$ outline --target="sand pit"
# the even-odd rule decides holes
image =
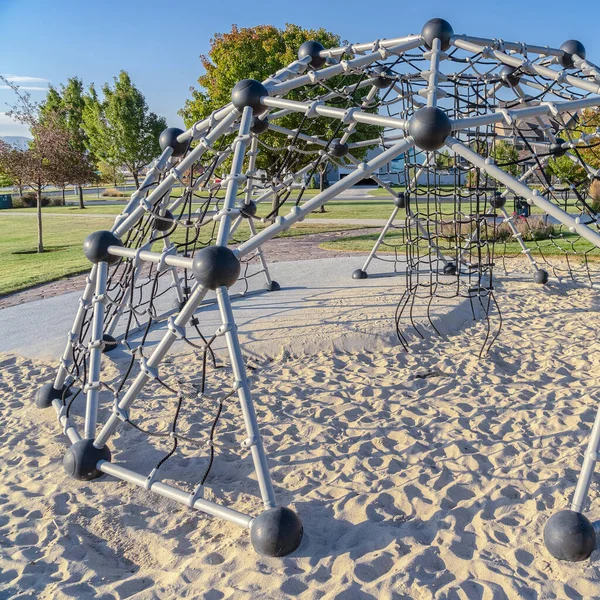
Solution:
[[[431,338],[418,344],[410,354],[397,349],[262,359],[252,358],[252,385],[278,499],[298,511],[305,525],[305,537],[296,555],[281,559],[260,557],[251,550],[248,532],[107,477],[86,484],[68,479],[60,465],[65,446],[52,411],[38,411],[31,403],[30,392],[50,377],[55,365],[9,355],[2,357],[2,446],[0,490],[0,598],[323,598],[327,599],[406,598],[590,598],[600,595],[600,559],[597,550],[586,563],[559,563],[546,552],[540,536],[547,516],[569,502],[598,400],[600,357],[596,326],[600,311],[596,292],[574,287],[532,288],[530,284],[511,280],[500,293],[506,325],[488,361],[477,361],[479,324],[445,339]],[[231,446],[239,437],[239,408],[234,400],[228,405],[220,427],[221,448],[211,477],[209,496],[253,514],[261,509],[249,457]],[[113,442],[115,453],[126,451],[130,466],[149,469],[167,446],[124,426]],[[191,485],[206,463],[194,448],[186,448],[170,461],[165,475],[182,486]],[[157,394],[147,406],[145,425],[160,428],[168,424],[167,398]],[[182,426],[200,431],[204,415],[187,411]],[[592,485],[590,518],[598,518],[598,484]],[[218,376],[214,385],[225,385],[226,377]]]

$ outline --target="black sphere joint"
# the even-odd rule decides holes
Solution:
[[[490,204],[492,208],[496,209],[500,209],[504,207],[506,203],[506,197],[505,197],[500,193],[495,193],[490,199]]]
[[[264,289],[267,291],[272,291],[270,292],[282,290],[280,284],[276,281],[272,280],[270,284],[268,283],[264,284]]]
[[[454,262],[449,262],[444,266],[443,271],[444,274],[450,276],[455,276],[457,272],[456,266]]]
[[[254,201],[250,200],[248,204],[243,203],[240,207],[242,218],[250,218],[255,216],[257,212],[257,206]]]
[[[367,279],[368,277],[368,273],[361,269],[357,269],[352,273],[352,278],[356,280],[360,280]]]
[[[269,127],[269,122],[267,118],[261,119],[257,117],[253,117],[252,123],[250,129],[251,133],[256,134],[254,135],[259,135],[267,131]]]
[[[398,194],[394,200],[394,204],[396,208],[402,209],[406,207],[406,198],[405,193],[402,192],[398,193]]]
[[[111,453],[108,447],[98,448],[95,447],[92,439],[83,439],[73,444],[67,451],[63,459],[63,466],[67,474],[73,478],[84,481],[89,481],[97,478],[101,476],[102,472],[97,469],[98,462],[102,460],[111,461]]]
[[[518,73],[516,68],[512,67],[508,65],[504,65],[501,69],[499,73],[502,82],[505,86],[513,88],[519,84],[522,75]]]
[[[211,290],[215,290],[220,287],[224,286],[228,288],[236,282],[239,276],[241,268],[240,262],[235,255],[232,250],[224,246],[210,246],[200,250],[194,258],[192,269],[195,277],[199,284],[204,287]]]
[[[155,216],[153,224],[154,229],[159,232],[165,232],[171,229],[175,224],[174,219],[174,215],[168,209],[163,216]]]
[[[340,139],[334,139],[331,143],[330,148],[329,146],[329,151],[332,156],[336,158],[342,158],[347,155],[349,149],[347,143],[341,143]]]
[[[233,89],[231,99],[235,108],[242,112],[245,107],[251,107],[255,113],[260,113],[264,112],[265,108],[260,102],[261,98],[269,95],[267,90],[261,82],[251,79],[245,79],[238,82]]]
[[[586,49],[580,41],[576,40],[567,40],[559,47],[564,53],[560,59],[561,65],[565,68],[573,68],[574,66],[573,56],[575,55],[584,60],[586,56]]]
[[[119,256],[112,255],[108,253],[109,246],[116,246],[123,247],[122,241],[111,232],[106,230],[99,230],[89,235],[85,240],[83,246],[84,254],[92,263],[96,264],[100,262],[106,262],[109,264],[114,264],[120,260]]]
[[[102,338],[103,342],[104,342],[103,353],[109,353],[115,350],[119,345],[116,339],[112,336],[108,334],[104,334]]]
[[[298,516],[291,509],[284,507],[279,507],[266,510],[252,521],[250,533],[252,545],[257,552],[266,556],[281,557],[289,555],[297,549],[301,542],[303,535],[303,526]]]
[[[550,145],[550,153],[557,157],[562,157],[567,153],[567,149],[561,146],[566,142],[561,138],[556,138],[556,143]]]
[[[534,277],[534,282],[540,285],[544,285],[548,283],[549,277],[549,276],[548,272],[543,269],[539,269],[535,272]]]
[[[408,134],[413,137],[416,145],[423,150],[430,151],[436,150],[442,147],[452,130],[452,124],[449,118],[444,111],[436,107],[427,107],[419,110],[413,115],[408,124]]]
[[[54,399],[57,399],[62,400],[72,395],[70,391],[65,385],[60,389],[55,389],[53,384],[46,384],[37,390],[34,401],[37,407],[43,409],[50,407]]]
[[[176,138],[185,132],[178,128],[171,127],[164,130],[159,137],[159,143],[161,150],[165,151],[168,147],[173,149],[172,157],[180,157],[184,155],[187,150],[189,145],[187,141],[182,142],[178,142]]]
[[[596,548],[596,535],[593,525],[585,515],[571,510],[562,510],[555,514],[548,520],[544,529],[544,544],[551,555],[560,560],[575,562],[587,559]]]
[[[378,66],[373,69],[374,80],[373,78],[372,85],[381,90],[385,89],[389,87],[393,84],[394,80],[394,75],[389,69],[384,66]]]
[[[320,52],[324,50],[324,47],[317,41],[312,40],[306,42],[301,45],[298,51],[298,58],[302,59],[308,56],[311,58],[309,65],[313,69],[318,69],[324,66],[326,62],[325,58],[320,56]]]
[[[440,18],[435,18],[428,21],[423,27],[421,32],[421,36],[427,48],[432,49],[433,42],[436,38],[440,39],[441,45],[441,50],[444,51],[450,47],[450,40],[454,34],[452,26],[445,20]]]

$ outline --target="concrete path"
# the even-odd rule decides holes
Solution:
[[[332,351],[336,348],[359,350],[393,346],[397,344],[394,322],[395,308],[404,290],[404,277],[377,277],[389,267],[384,263],[375,263],[373,275],[368,280],[356,281],[351,278],[352,271],[362,265],[363,256],[275,263],[271,266],[273,277],[283,286],[279,292],[265,292],[237,299],[234,303],[234,310],[246,355],[277,356],[284,352],[296,354]],[[75,292],[0,310],[0,352],[10,352],[33,358],[57,360],[62,353],[78,304],[80,293]],[[213,303],[199,310],[200,327],[205,334],[212,335],[220,324],[218,311]],[[450,304],[433,307],[433,314],[436,319],[457,308],[454,299]],[[167,294],[156,302],[161,313],[171,308],[173,295]],[[453,318],[439,324],[442,329],[449,324],[454,328],[470,317],[466,312],[459,318]],[[164,330],[158,325],[149,335],[150,347],[161,338]],[[179,341],[172,351],[190,353],[190,348]],[[110,355],[111,360],[126,359],[126,353],[118,350]],[[252,285],[262,286],[262,279]],[[231,291],[235,294],[237,283]]]

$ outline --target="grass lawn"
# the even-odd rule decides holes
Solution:
[[[573,234],[568,234],[564,239],[554,240],[555,244],[550,240],[540,240],[539,245],[544,256],[564,256],[564,251],[568,251],[572,257],[573,248],[579,253],[595,248],[591,243]],[[380,232],[349,237],[319,244],[322,249],[340,251],[353,251],[370,252]],[[516,255],[521,253],[521,248],[517,241],[511,241],[505,244],[499,242],[495,244],[495,253],[498,257],[504,254],[508,256]],[[400,233],[391,231],[385,238],[385,242],[390,245],[398,245],[398,253],[404,253],[404,242]],[[526,242],[526,246],[532,250],[532,254],[539,256],[540,252],[535,242]],[[383,245],[378,250],[379,254],[394,253],[394,249]],[[600,256],[595,252],[588,254],[588,260],[600,260]],[[423,249],[427,248],[424,242]]]
[[[0,295],[6,294],[90,270],[90,264],[83,254],[82,243],[89,233],[101,229],[109,229],[113,223],[113,213],[108,212],[106,217],[91,217],[87,218],[45,215],[43,221],[44,244],[47,251],[41,254],[35,252],[37,236],[37,222],[35,218],[20,215],[6,216],[0,213],[0,227],[4,234],[0,238]],[[361,228],[356,226],[301,223],[284,233],[280,237],[300,236],[315,233],[354,230]],[[248,229],[242,226],[235,236],[236,240],[245,240],[248,236]],[[205,242],[211,234],[208,226],[202,238]],[[183,233],[179,233],[173,238],[179,242],[183,237]],[[94,211],[101,208],[114,209],[118,207],[97,207]]]

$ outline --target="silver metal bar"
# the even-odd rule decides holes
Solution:
[[[145,200],[144,204],[141,204],[135,208],[127,218],[120,222],[118,226],[113,233],[119,237],[121,237],[134,226],[143,215],[146,209],[145,206],[152,206],[171,190],[173,186],[190,167],[199,160],[206,151],[210,149],[212,145],[235,121],[239,113],[234,110],[221,120],[199,143],[194,149],[189,152],[187,156],[182,159],[176,168],[172,168],[163,180]]]
[[[122,257],[141,260],[146,262],[159,263],[163,262],[167,265],[187,269],[191,269],[193,262],[193,258],[178,255],[139,250],[118,246],[109,246],[108,250],[109,254]]]
[[[93,308],[93,315],[90,338],[88,346],[90,350],[88,377],[84,391],[87,395],[84,431],[84,439],[94,439],[97,422],[98,402],[100,387],[101,358],[104,345],[103,340],[103,325],[106,297],[106,289],[108,270],[108,263],[100,261],[97,265],[97,271],[95,295],[92,300]]]
[[[366,272],[378,249],[380,245],[383,241],[389,229],[393,223],[399,210],[399,207],[395,206],[388,220],[382,230],[372,249],[363,266],[362,271]]]
[[[427,94],[427,107],[437,107],[438,89],[440,74],[439,68],[441,49],[441,42],[439,38],[434,38],[430,52],[431,57],[430,60],[430,70],[428,76],[428,84],[426,92]]]
[[[127,411],[152,375],[154,369],[155,371],[168,352],[178,336],[175,328],[185,327],[206,294],[208,290],[199,286],[192,291],[188,300],[175,319],[173,329],[168,329],[150,357],[146,362],[146,369],[140,372],[118,404],[118,410]],[[116,429],[120,421],[120,417],[117,412],[113,412],[94,441],[94,445],[99,448],[105,445]]]
[[[63,428],[63,430],[72,444],[82,439],[70,418],[67,418],[65,411],[65,407],[59,399],[53,399],[52,405],[56,412],[58,422]]]
[[[351,55],[356,54],[360,54],[366,51],[371,51],[376,48],[384,48],[415,43],[415,47],[421,45],[422,39],[420,34],[401,37],[388,39],[376,40],[368,43],[352,44],[348,46],[326,49],[320,52],[320,55],[325,58],[332,58],[340,56],[346,53]]]
[[[173,486],[157,481],[152,482],[148,489],[147,484],[147,477],[124,467],[121,465],[102,460],[97,465],[97,469],[107,474],[146,489],[187,506],[190,505],[190,494]],[[249,516],[229,508],[201,498],[197,498],[193,503],[191,507],[202,512],[227,520],[245,528],[249,528],[253,519]]]
[[[73,325],[69,333],[67,342],[54,383],[54,390],[61,390],[66,380],[68,373],[68,369],[73,361],[73,345],[78,341],[86,312],[91,306],[91,300],[93,296],[96,282],[97,265],[93,265],[89,275],[86,279],[86,285],[83,294],[79,301],[79,305]]]
[[[263,252],[260,246],[256,250],[257,255],[263,271],[265,276],[267,286],[272,286],[272,281],[266,260]],[[257,231],[254,223],[253,218],[248,218],[248,223],[252,236],[257,235]]]
[[[597,411],[593,427],[590,436],[581,471],[578,480],[571,507],[573,511],[582,512],[584,507],[591,482],[594,472],[596,463],[599,457],[598,454],[600,447],[600,406]]]
[[[243,257],[279,233],[305,217],[313,211],[335,197],[341,192],[347,190],[361,180],[369,176],[379,168],[404,153],[414,145],[414,140],[409,136],[371,160],[360,165],[356,170],[300,206],[295,206],[287,216],[281,216],[271,225],[246,242],[242,244],[234,251],[238,257]]]
[[[265,508],[272,508],[276,506],[275,496],[269,473],[267,461],[262,442],[253,405],[235,322],[228,292],[226,287],[219,287],[216,291],[217,299],[235,380],[235,385],[239,399],[248,438],[243,445],[250,448],[260,490]]]
[[[454,138],[449,136],[444,143],[457,154],[461,156],[486,173],[509,188],[517,195],[523,197],[568,227],[572,232],[576,232],[594,245],[600,248],[600,235],[583,223],[579,217],[575,218],[539,194],[538,190],[532,190],[495,165],[488,159],[484,158]]]
[[[220,222],[215,245],[226,246],[229,242],[231,223],[231,216],[230,211],[234,210],[240,181],[247,178],[243,173],[243,166],[247,144],[250,139],[250,128],[252,121],[253,109],[248,106],[244,108],[239,128],[239,134],[235,141],[235,148],[229,176],[226,181],[227,185],[225,196],[223,203],[223,208],[220,214]]]
[[[405,130],[407,126],[407,120],[401,119],[363,112],[356,108],[344,109],[327,106],[319,103],[303,102],[285,99],[269,97],[263,97],[260,102],[265,106],[272,108],[283,108],[306,114],[311,113],[318,115],[337,119],[347,122],[353,122],[370,124],[397,129]]]
[[[471,43],[481,47],[504,48],[519,53],[525,50],[529,53],[538,54],[544,56],[552,56],[561,57],[565,54],[562,50],[545,46],[530,45],[517,42],[512,42],[496,39],[485,38],[463,35],[455,35],[450,41],[451,44],[457,46],[457,42],[462,41]]]

